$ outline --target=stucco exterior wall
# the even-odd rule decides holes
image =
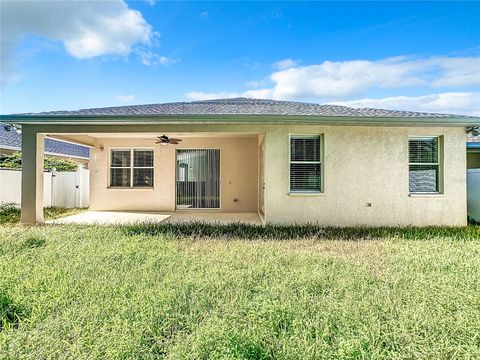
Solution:
[[[174,211],[176,203],[175,194],[175,183],[176,149],[194,149],[198,148],[213,149],[220,149],[221,193],[221,207],[218,211],[227,212],[257,212],[258,164],[258,142],[257,137],[191,138],[184,137],[180,145],[175,146],[171,145],[167,146],[154,145],[152,140],[120,138],[114,139],[96,139],[97,147],[91,150],[90,172],[91,178],[90,209],[97,210]],[[109,156],[111,148],[154,148],[154,189],[128,189],[108,188],[109,176]]]
[[[464,126],[452,127],[388,126],[280,125],[178,124],[130,126],[112,125],[91,126],[87,125],[66,126],[46,125],[36,130],[43,133],[71,134],[110,132],[122,133],[125,138],[111,139],[96,139],[90,164],[91,172],[91,209],[173,211],[175,207],[175,146],[155,147],[155,190],[108,189],[108,147],[152,147],[152,140],[128,139],[128,133],[198,133],[218,134],[218,138],[185,138],[179,148],[221,148],[222,212],[258,211],[259,159],[258,146],[260,137],[222,137],[222,133],[248,133],[265,134],[264,145],[265,220],[269,223],[289,224],[306,222],[333,226],[462,225],[466,225],[466,159],[465,130]],[[316,195],[289,195],[289,134],[322,134],[324,142],[324,193]],[[441,136],[443,144],[443,193],[436,195],[409,195],[408,136]],[[238,203],[233,202],[234,197],[239,199]],[[104,151],[99,150],[100,145],[104,147]]]
[[[466,167],[465,130],[461,128],[379,127],[333,127],[279,126],[266,133],[265,165],[266,199],[266,221],[273,223],[311,223],[336,226],[355,226],[359,225],[380,226],[413,225],[466,225]],[[316,195],[299,195],[289,194],[289,134],[322,134],[324,141],[324,193]],[[443,194],[433,195],[409,195],[408,150],[408,136],[443,136]]]

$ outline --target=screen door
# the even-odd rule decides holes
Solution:
[[[177,209],[201,209],[220,208],[220,149],[194,149],[182,150],[178,149],[176,156],[176,205]]]

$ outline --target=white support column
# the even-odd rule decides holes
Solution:
[[[27,126],[22,126],[22,186],[21,209],[21,223],[32,225],[44,222],[43,209],[43,184],[44,176],[43,172],[44,154],[44,135],[37,133],[34,128]]]

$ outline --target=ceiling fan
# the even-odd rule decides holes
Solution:
[[[157,137],[158,141],[157,139],[156,144],[164,145],[164,146],[169,144],[176,145],[177,145],[183,140],[175,138],[170,138],[164,134],[165,135],[159,136]]]

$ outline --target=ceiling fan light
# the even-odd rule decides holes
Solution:
[[[168,142],[160,142],[160,145],[163,146],[167,146],[168,144]]]

